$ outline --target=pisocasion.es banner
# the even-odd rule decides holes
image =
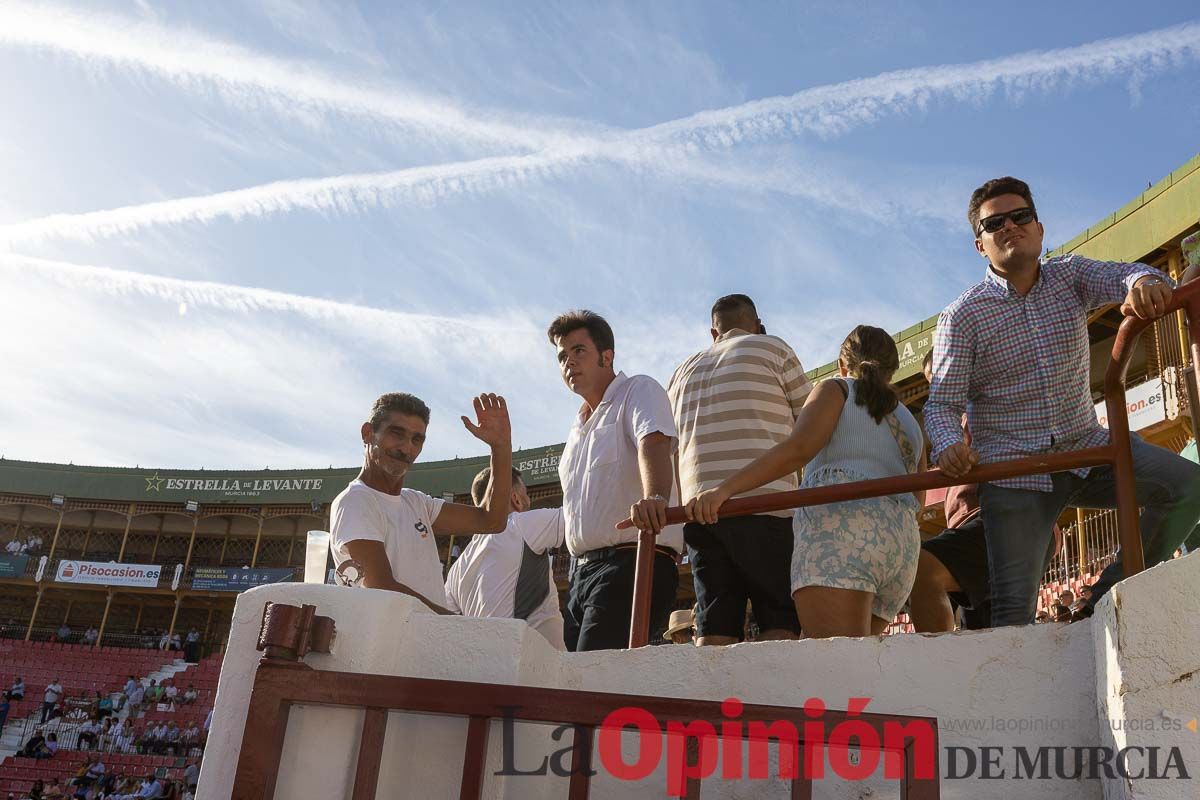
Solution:
[[[59,563],[55,580],[62,583],[81,583],[117,586],[153,587],[158,585],[161,575],[162,567],[158,565],[135,564],[65,560]]]

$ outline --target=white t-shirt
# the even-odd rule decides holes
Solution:
[[[549,565],[548,551],[563,544],[565,529],[562,509],[536,509],[531,511],[510,513],[506,529],[502,533],[474,536],[460,557],[450,568],[445,585],[448,608],[466,616],[512,618],[518,616],[535,625],[535,615],[559,614],[557,591]],[[549,595],[531,607],[528,598],[540,595],[548,574]],[[539,586],[528,585],[531,580],[538,580]]]
[[[16,540],[12,540],[6,547],[6,551],[12,554],[19,554],[23,548],[23,544]]]
[[[374,490],[356,478],[334,499],[331,510],[331,530],[330,547],[335,565],[339,565],[350,558],[346,545],[351,540],[370,540],[383,542],[395,580],[407,586],[434,604],[442,606],[446,604],[441,564],[433,531],[433,525],[445,501],[411,489],[402,489],[400,495],[391,495]]]
[[[61,684],[57,683],[53,683],[47,686],[44,697],[44,701],[48,703],[57,702],[61,696],[63,691]]]
[[[653,379],[642,374],[627,378],[622,371],[609,386],[601,402],[585,422],[582,409],[570,432],[559,462],[559,474],[563,492],[563,509],[566,525],[565,542],[573,555],[618,544],[638,542],[637,528],[618,530],[614,526],[629,517],[629,508],[643,497],[638,457],[638,445],[645,436],[658,431],[675,440],[676,429],[667,392]],[[679,552],[683,550],[682,525],[667,527],[657,538],[657,543]],[[672,505],[677,505],[677,494],[672,487],[670,498]]]

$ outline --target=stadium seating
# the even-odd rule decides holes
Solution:
[[[39,713],[45,686],[57,677],[63,686],[66,698],[86,697],[93,700],[97,691],[107,696],[120,691],[131,674],[140,679],[174,663],[177,652],[74,644],[0,640],[0,688],[7,690],[16,676],[24,677],[26,689],[25,699],[12,704],[6,729],[28,716]],[[54,758],[42,760],[9,757],[0,766],[0,797],[12,791],[19,797],[30,788],[34,780],[56,777],[65,782],[74,776],[80,765],[92,753],[61,749]],[[178,722],[198,717],[197,724],[202,723],[213,703],[216,676],[220,669],[220,656],[188,669],[200,669],[182,683],[181,693],[190,681],[200,693],[196,704],[184,707],[185,715],[172,717]],[[117,769],[129,774],[166,766],[182,776],[183,760],[174,757],[105,752],[103,758],[110,771]],[[168,718],[171,712],[147,711]],[[64,746],[74,740],[63,739]]]

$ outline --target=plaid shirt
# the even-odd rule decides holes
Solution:
[[[1086,324],[1089,310],[1122,301],[1139,277],[1164,275],[1148,265],[1096,261],[1072,254],[1043,261],[1038,281],[1024,297],[989,268],[984,279],[959,297],[940,314],[934,341],[933,379],[924,413],[934,461],[950,446],[962,440],[962,416],[964,410],[981,463],[1005,461],[1043,453],[1067,451],[1108,444],[1108,432],[1097,422],[1090,390],[1090,350]],[[995,483],[1005,487],[1051,491],[1052,484],[1049,474],[1022,476]],[[1087,468],[1073,471],[1085,476]]]

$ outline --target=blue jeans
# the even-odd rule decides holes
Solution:
[[[986,483],[980,485],[979,497],[988,549],[992,591],[992,627],[1028,624],[1034,622],[1037,592],[1044,567],[1043,558],[1052,535],[1052,527],[1065,507],[1101,509],[1116,508],[1115,483],[1112,467],[1092,468],[1084,478],[1066,471],[1052,474],[1053,488],[1050,492],[1002,487]],[[1165,561],[1192,532],[1200,518],[1200,465],[1132,436],[1131,444],[1138,502],[1143,509],[1139,524],[1146,567]],[[1092,605],[1124,576],[1119,552],[1117,559],[1104,570],[1092,590]]]

